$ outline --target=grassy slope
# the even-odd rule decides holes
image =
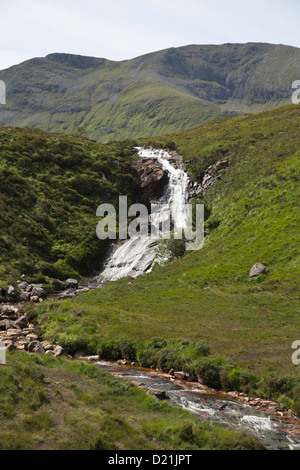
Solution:
[[[135,182],[130,162],[130,151],[126,151],[126,142],[109,144],[105,146],[77,136],[48,133],[38,130],[2,127],[0,131],[0,186],[1,190],[0,201],[1,220],[0,247],[0,278],[15,280],[24,272],[31,277],[44,283],[48,277],[63,278],[90,273],[99,266],[100,259],[108,245],[105,241],[101,243],[95,236],[96,225],[99,220],[96,216],[96,207],[103,202],[117,204],[119,194],[127,194],[130,199],[135,186]]]
[[[83,126],[89,137],[104,141],[142,136],[161,135],[165,133],[190,128],[227,113],[240,114],[245,112],[262,110],[290,102],[291,83],[298,79],[299,61],[299,49],[287,46],[258,43],[249,44],[197,45],[166,49],[125,61],[119,62],[66,54],[51,54],[43,58],[36,58],[0,72],[0,78],[5,81],[7,90],[7,104],[0,109],[0,125],[37,127],[47,130],[63,132],[74,132],[78,126]]]
[[[92,366],[82,363],[25,353],[9,353],[7,366],[0,366],[0,415],[1,419],[0,438],[0,450],[30,449],[35,450],[49,449],[66,450],[104,450],[189,449],[262,449],[261,443],[240,433],[228,431],[206,423],[200,423],[194,417],[184,410],[170,406],[165,402],[160,402],[125,381],[114,378]]]
[[[155,144],[163,145],[171,139],[186,159],[193,159],[193,163],[185,165],[195,178],[200,177],[207,166],[222,158],[231,157],[231,165],[220,181],[207,193],[206,204],[212,208],[208,226],[220,225],[209,234],[202,250],[189,253],[183,258],[134,280],[125,279],[108,285],[103,289],[85,294],[75,299],[50,306],[46,303],[38,307],[39,317],[48,312],[52,313],[40,327],[43,334],[67,345],[88,344],[91,350],[97,350],[98,341],[126,336],[143,340],[156,336],[205,340],[214,354],[230,357],[239,365],[258,371],[270,370],[298,374],[298,368],[291,363],[291,344],[300,335],[299,308],[296,287],[299,280],[299,141],[300,107],[288,106],[259,114],[212,122],[197,129],[157,139]],[[249,280],[249,270],[255,262],[264,262],[270,270],[269,275]]]

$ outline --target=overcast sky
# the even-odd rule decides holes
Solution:
[[[300,47],[299,22],[300,0],[151,0],[0,0],[0,30],[1,34],[0,57],[0,70],[33,57],[41,57],[53,52],[66,52],[117,60],[126,60],[150,52],[170,47],[176,47],[191,44],[220,44],[228,42],[265,42],[290,45]]]

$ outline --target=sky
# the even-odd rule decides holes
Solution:
[[[105,58],[112,60],[127,60],[151,52],[171,47],[176,47],[192,44],[212,44],[256,42],[264,42],[289,45],[300,47],[299,22],[300,0],[207,0],[97,0],[0,0],[0,30],[1,34],[0,53],[0,70],[34,57],[43,57],[49,53],[58,52],[70,53]]]

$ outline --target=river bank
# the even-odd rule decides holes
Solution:
[[[96,361],[95,366],[110,373],[116,377],[127,379],[153,396],[160,400],[166,400],[191,412],[201,421],[206,420],[227,428],[245,432],[259,439],[266,448],[272,450],[293,450],[300,449],[300,420],[281,410],[276,402],[250,397],[234,392],[225,392],[212,389],[201,384],[175,378],[170,375],[149,369],[130,365],[121,365],[116,362]]]

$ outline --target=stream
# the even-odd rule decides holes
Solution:
[[[278,413],[264,412],[240,399],[219,391],[209,391],[198,383],[176,380],[167,374],[160,373],[151,369],[144,369],[132,366],[127,366],[106,362],[97,362],[96,366],[116,376],[129,380],[139,386],[162,391],[165,397],[171,404],[182,407],[192,413],[200,420],[207,420],[219,425],[238,431],[243,431],[259,439],[262,444],[268,449],[293,450],[300,449],[300,421],[287,415],[280,416]],[[148,235],[135,238],[130,238],[109,251],[101,272],[93,279],[94,287],[103,287],[105,281],[113,281],[125,276],[135,277],[146,272],[150,272],[156,256],[156,248],[159,241],[154,241]],[[169,176],[164,193],[159,202],[163,211],[167,205],[173,214],[173,228],[184,228],[186,223],[186,216],[184,204],[188,201],[188,187],[190,182],[188,176],[182,169],[172,166],[170,154],[164,150],[137,148],[138,154],[142,157],[157,159]]]
[[[300,450],[300,420],[286,416],[279,417],[276,413],[272,414],[261,411],[223,392],[205,390],[199,383],[173,379],[170,375],[149,369],[132,366],[126,366],[111,362],[100,361],[95,364],[98,368],[106,371],[119,378],[126,379],[143,388],[164,392],[166,400],[173,405],[182,407],[197,417],[199,421],[206,420],[218,425],[237,431],[242,431],[257,438],[268,450]]]

